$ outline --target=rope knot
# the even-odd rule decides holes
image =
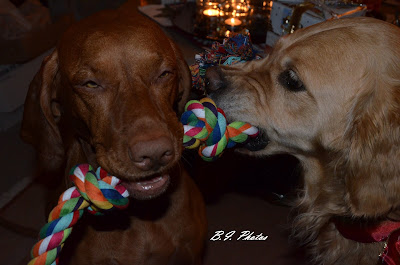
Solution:
[[[248,123],[236,121],[229,124],[227,124],[226,117],[223,111],[219,108],[218,108],[213,100],[209,98],[204,98],[199,101],[194,100],[189,101],[185,107],[185,111],[181,118],[181,122],[184,126],[184,131],[183,144],[186,148],[193,149],[199,147],[199,154],[204,160],[209,161],[214,160],[220,156],[225,148],[230,148],[236,145],[236,143],[244,143],[249,137],[256,137],[258,134],[258,129]]]
[[[27,265],[54,265],[58,264],[58,257],[65,241],[72,232],[72,228],[83,215],[83,211],[87,208],[92,214],[101,215],[104,211],[108,211],[114,208],[123,209],[127,207],[129,202],[128,197],[129,195],[126,189],[120,184],[120,180],[114,176],[110,176],[107,172],[100,168],[95,172],[91,166],[87,164],[80,164],[71,169],[70,174],[70,178],[75,186],[68,189],[59,197],[58,205],[50,212],[47,225],[43,226],[39,233],[39,237],[40,241],[35,244],[31,252],[32,259]]]
[[[74,183],[75,187],[73,187],[86,201],[91,203],[88,207],[88,211],[93,214],[101,215],[106,211],[110,210],[113,208],[126,208],[128,201],[128,191],[121,185],[117,185],[121,182],[119,179],[108,174],[105,170],[100,167],[94,172],[92,167],[87,164],[82,164],[71,169],[69,177],[72,182]]]

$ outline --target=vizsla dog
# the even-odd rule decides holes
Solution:
[[[252,144],[253,152],[243,149],[243,153],[260,156],[287,153],[298,158],[304,170],[304,186],[297,204],[298,215],[294,222],[293,233],[300,241],[309,246],[312,260],[318,265],[368,265],[377,264],[380,257],[388,264],[400,264],[400,258],[394,258],[398,253],[396,246],[400,231],[400,161],[400,29],[391,24],[370,18],[355,18],[334,20],[303,29],[280,39],[267,58],[229,67],[211,68],[206,75],[209,80],[208,89],[216,103],[225,111],[229,120],[239,120],[251,123],[262,130],[261,139]],[[386,240],[389,247],[384,248]]]
[[[61,171],[64,176],[77,163],[89,163],[95,167],[100,166],[112,175],[119,178],[130,193],[131,203],[129,209],[103,217],[85,216],[73,233],[72,239],[67,241],[61,257],[61,264],[85,265],[138,264],[147,265],[186,264],[200,264],[203,245],[206,233],[205,209],[202,196],[180,162],[182,151],[183,128],[177,117],[188,98],[191,82],[189,70],[177,46],[151,21],[133,12],[125,12],[121,9],[116,11],[104,11],[81,21],[73,26],[64,34],[54,52],[46,59],[31,84],[26,100],[21,134],[23,139],[34,145],[37,150],[39,161],[48,173]],[[66,186],[62,185],[61,192]]]

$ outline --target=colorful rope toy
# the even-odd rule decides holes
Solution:
[[[192,76],[192,84],[193,90],[203,94],[205,87],[205,75],[207,68],[217,65],[232,65],[243,62],[262,58],[254,49],[251,42],[249,31],[245,31],[242,33],[237,33],[231,32],[229,37],[224,39],[222,44],[216,41],[212,43],[211,49],[207,49],[203,52],[195,55],[195,63],[189,66]]]
[[[204,98],[199,101],[193,100],[188,102],[185,107],[185,111],[181,117],[181,121],[184,126],[184,131],[183,144],[186,148],[193,149],[199,147],[199,154],[205,161],[212,161],[218,158],[222,153],[225,148],[230,148],[236,145],[236,143],[243,143],[250,137],[256,137],[258,134],[258,129],[248,123],[237,121],[227,124],[226,118],[224,112],[216,106],[216,104],[209,98]]]
[[[49,216],[47,225],[43,226],[39,233],[40,241],[33,246],[31,254],[33,259],[27,265],[54,265],[58,264],[58,258],[65,241],[72,232],[72,226],[81,218],[85,207],[91,214],[100,215],[114,208],[123,209],[127,207],[129,202],[128,197],[129,195],[125,187],[119,185],[120,181],[118,178],[108,175],[107,172],[99,167],[95,173],[89,164],[82,164],[71,169],[70,174],[70,178],[75,186],[68,189],[59,198],[58,204],[52,211]]]

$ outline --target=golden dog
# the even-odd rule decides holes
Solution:
[[[253,151],[241,150],[247,154],[262,156],[283,153],[291,154],[299,159],[304,170],[304,187],[297,204],[298,214],[294,221],[293,232],[296,237],[309,246],[312,260],[317,264],[364,265],[377,264],[380,254],[384,254],[384,241],[375,243],[357,242],[349,235],[344,236],[339,230],[350,233],[363,227],[378,227],[389,220],[400,221],[400,41],[400,29],[387,23],[370,18],[354,18],[334,20],[300,30],[280,39],[267,58],[229,67],[211,68],[207,73],[209,94],[226,113],[229,120],[239,120],[251,123],[261,129],[261,140],[249,144]]]

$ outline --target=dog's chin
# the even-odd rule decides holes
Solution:
[[[120,183],[126,188],[129,193],[130,197],[141,200],[147,200],[155,198],[163,194],[168,188],[171,180],[169,174],[157,174],[135,181],[127,181],[125,180]]]

